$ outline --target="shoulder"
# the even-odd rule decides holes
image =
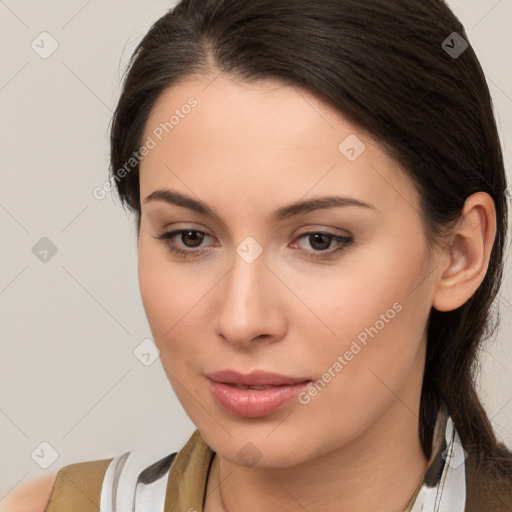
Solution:
[[[74,463],[62,467],[57,473],[34,479],[18,487],[0,502],[0,512],[59,512],[73,510],[78,510],[82,512],[97,511],[103,502],[134,500],[134,502],[151,500],[162,501],[165,497],[167,477],[177,452],[162,456],[162,452],[156,454],[142,446],[112,458]]]
[[[11,492],[7,496],[0,504],[0,512],[43,512],[47,504],[55,483],[57,475],[53,474],[45,475],[41,477],[33,479]]]
[[[64,509],[70,509],[87,511],[99,509],[102,485],[105,474],[113,458],[81,462],[70,464],[63,467],[57,472],[55,483],[48,501],[47,506],[44,510],[46,512],[51,512]]]
[[[62,467],[57,473],[34,479],[21,486],[7,496],[0,504],[0,512],[50,512],[64,508],[68,505],[75,507],[75,510],[88,510],[93,506],[99,505],[103,479],[111,459],[98,460],[75,463]]]

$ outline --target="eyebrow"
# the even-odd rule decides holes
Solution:
[[[273,212],[271,218],[276,221],[282,221],[291,217],[321,209],[327,209],[337,207],[354,206],[361,207],[377,211],[375,206],[351,197],[347,197],[338,195],[333,195],[305,200],[301,200],[280,208]],[[178,192],[166,189],[159,189],[154,191],[145,198],[144,203],[156,201],[162,201],[169,204],[187,208],[203,215],[218,218],[220,217],[204,202]]]

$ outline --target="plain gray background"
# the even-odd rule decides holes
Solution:
[[[13,488],[47,472],[54,473],[69,463],[114,457],[134,448],[161,455],[180,449],[195,428],[175,397],[158,358],[148,367],[133,354],[142,341],[152,337],[139,295],[135,230],[132,219],[110,195],[100,201],[93,196],[93,188],[104,185],[108,174],[108,125],[119,93],[120,79],[131,51],[153,22],[175,3],[167,1],[87,0],[46,1],[0,0],[0,142],[1,154],[0,221],[0,331],[2,338],[0,385],[0,500]],[[512,117],[512,78],[510,52],[512,48],[512,0],[451,0],[449,4],[462,21],[484,69],[494,101],[508,169],[511,163]],[[502,323],[498,334],[482,355],[481,395],[499,436],[512,447],[512,394],[510,372],[512,368],[512,273],[508,262],[505,284],[499,298]],[[48,57],[53,44],[59,47]]]

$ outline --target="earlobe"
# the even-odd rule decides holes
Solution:
[[[433,299],[433,307],[439,311],[450,311],[462,306],[476,291],[485,277],[489,263],[490,256],[496,233],[496,216],[494,202],[488,193],[482,192],[477,192],[468,197],[465,202],[462,218],[453,232],[452,241],[449,247],[450,256],[448,265],[440,277]]]

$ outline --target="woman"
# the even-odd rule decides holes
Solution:
[[[132,57],[111,129],[111,171],[120,199],[135,213],[139,254],[139,281],[145,311],[169,381],[197,429],[181,451],[140,468],[135,451],[110,459],[74,464],[59,470],[46,510],[231,511],[291,510],[324,511],[512,511],[512,454],[497,440],[475,390],[474,373],[477,349],[490,331],[491,306],[501,283],[506,230],[506,181],[501,150],[486,80],[461,24],[442,0],[306,0],[183,0],[152,26]]]

